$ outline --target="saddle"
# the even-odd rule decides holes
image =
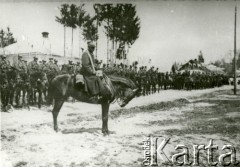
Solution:
[[[111,82],[109,78],[104,74],[101,79],[99,77],[99,79],[102,84],[99,84],[100,92],[110,92],[107,94],[109,97],[110,101],[113,101],[115,97],[115,89],[113,87]],[[83,75],[79,74],[77,74],[74,79],[75,79],[75,83],[74,83],[76,88],[80,90],[84,90],[85,92],[89,93],[89,92],[86,81]]]

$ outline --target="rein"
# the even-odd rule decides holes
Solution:
[[[106,85],[110,91],[112,95],[110,102],[110,103],[114,104],[112,103],[115,103],[118,98],[118,94],[116,90],[112,84],[111,80],[110,79],[107,75],[103,74],[103,78],[106,84]]]

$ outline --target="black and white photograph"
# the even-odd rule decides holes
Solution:
[[[0,0],[0,118],[1,124],[0,167],[143,167],[148,166],[175,167],[179,166],[188,167],[196,166],[203,167],[215,166],[220,167],[228,166],[233,167],[240,167],[240,1],[235,0],[104,0]]]

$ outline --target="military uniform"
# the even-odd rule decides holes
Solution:
[[[57,72],[55,68],[56,68],[55,65],[52,60],[53,60],[53,58],[49,58],[49,61],[46,65],[46,73],[49,83],[57,74]]]
[[[147,92],[147,86],[148,82],[147,79],[147,75],[146,66],[144,67],[142,67],[141,74],[141,81],[143,88],[143,95],[145,96]]]
[[[57,76],[59,74],[60,70],[58,64],[57,65],[58,61],[56,60],[54,60],[54,65],[53,63],[54,71],[56,74]]]
[[[43,59],[42,64],[39,64],[39,68],[43,73],[47,73],[48,69],[48,64],[47,66],[45,59],[44,61]]]
[[[0,68],[1,76],[1,80],[5,79],[3,78],[7,79],[7,74],[10,69],[11,68],[10,63],[7,59],[6,61],[6,56],[5,56],[3,57],[2,58],[2,59],[0,63]]]
[[[74,74],[75,69],[74,71],[74,65],[73,65],[71,60],[70,59],[69,64],[65,65],[67,67],[65,67],[68,74]]]
[[[30,79],[31,85],[36,86],[36,82],[40,77],[41,79],[40,68],[40,67],[37,61],[39,59],[36,57],[35,56],[33,61],[29,62],[28,67],[28,72],[30,76]]]
[[[0,85],[1,97],[1,101],[3,109],[4,112],[6,106],[8,105],[9,99],[9,83],[7,73],[9,72],[10,68],[11,68],[10,63],[7,59],[6,61],[6,56],[4,55],[2,55],[2,58],[0,62]]]
[[[13,64],[13,66],[17,71],[17,72],[21,78],[22,81],[23,79],[24,83],[27,79],[27,66],[25,62],[23,61],[25,60],[20,59],[23,57],[19,56],[18,61]]]
[[[141,75],[141,66],[138,71],[136,66],[135,68],[135,75],[134,73],[135,77],[135,80],[138,87],[138,88],[141,92],[142,94],[142,88]]]

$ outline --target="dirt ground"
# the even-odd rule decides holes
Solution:
[[[210,139],[214,139],[214,143],[220,147],[215,157],[222,153],[221,149],[224,144],[232,144],[237,150],[237,158],[240,162],[240,95],[234,96],[230,86],[226,86],[219,88],[202,90],[186,91],[168,90],[149,96],[136,98],[132,101],[124,108],[119,108],[116,103],[110,107],[109,124],[110,135],[104,137],[101,132],[101,106],[88,104],[77,102],[74,103],[66,102],[63,107],[58,118],[61,132],[57,133],[53,132],[52,116],[51,112],[47,112],[46,107],[40,110],[35,107],[31,107],[29,111],[25,109],[14,110],[9,113],[1,113],[1,163],[2,167],[58,167],[111,166],[142,166],[143,156],[143,142],[149,135],[167,138],[171,138],[169,144],[166,148],[165,153],[169,157],[177,151],[173,148],[178,144],[183,144],[190,147],[194,144],[209,144]],[[207,166],[207,158],[203,151],[200,157],[201,166]],[[161,166],[170,166],[170,164],[161,164]]]

